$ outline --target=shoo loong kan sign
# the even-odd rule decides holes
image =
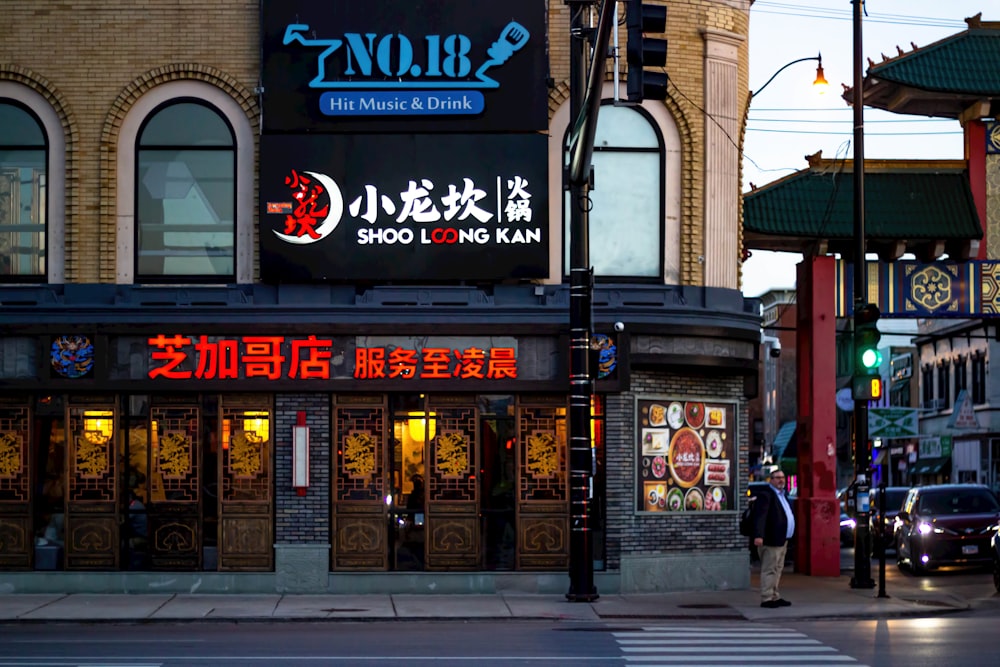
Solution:
[[[548,274],[549,235],[548,228],[547,137],[536,133],[521,134],[323,135],[264,135],[261,139],[259,195],[261,275],[264,282],[485,280],[545,278]]]
[[[326,0],[282,0],[262,3],[262,95],[264,132],[539,132],[547,127],[545,4],[542,0],[506,0],[502,2],[474,2],[467,0],[369,0],[365,2],[330,2]]]

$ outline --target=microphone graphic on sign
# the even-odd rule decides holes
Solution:
[[[486,76],[485,72],[490,68],[505,63],[512,55],[526,44],[530,36],[529,31],[523,26],[516,22],[512,21],[502,30],[498,39],[486,50],[489,58],[476,72],[476,77],[484,83],[493,84],[488,87],[499,87],[498,81]]]

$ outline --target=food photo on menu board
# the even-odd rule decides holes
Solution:
[[[737,459],[735,423],[735,405],[730,402],[699,399],[667,398],[663,399],[639,397],[637,401],[637,429],[639,444],[637,455],[637,512],[695,512],[732,510],[736,508],[734,463]]]

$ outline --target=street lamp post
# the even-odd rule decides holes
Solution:
[[[825,78],[822,62],[822,55],[820,52],[817,56],[800,58],[792,61],[779,68],[761,87],[751,93],[751,99],[757,96],[783,71],[789,67],[798,63],[809,61],[818,61],[816,78],[813,85],[821,90],[821,92],[825,91],[829,84]]]

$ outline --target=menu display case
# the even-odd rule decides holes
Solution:
[[[637,397],[636,402],[636,511],[641,513],[654,512],[687,512],[734,511],[737,507],[736,491],[737,465],[736,405],[732,401],[677,397]]]

